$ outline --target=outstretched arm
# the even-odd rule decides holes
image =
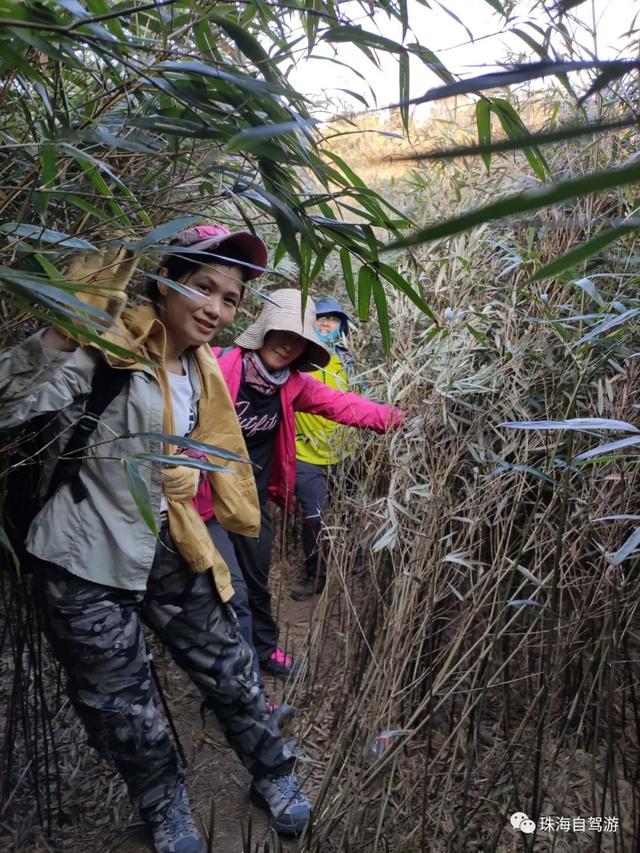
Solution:
[[[308,374],[301,374],[302,384],[301,389],[294,402],[294,410],[322,416],[341,424],[370,429],[380,433],[399,427],[405,419],[405,413],[401,409],[374,402],[352,392],[343,392],[326,385]]]
[[[90,391],[91,381],[95,368],[95,358],[53,329],[46,329],[38,332],[14,347],[0,354],[0,427],[16,426],[40,414],[59,411],[71,404],[75,398]]]

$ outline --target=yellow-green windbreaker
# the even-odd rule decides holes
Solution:
[[[296,430],[296,456],[299,461],[325,466],[334,464],[349,455],[349,445],[347,429],[339,424],[321,416],[298,412],[295,416]],[[330,387],[343,391],[350,390],[348,373],[343,361],[338,353],[334,352],[328,365],[323,369],[314,371],[308,374]]]

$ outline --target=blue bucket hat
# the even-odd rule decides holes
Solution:
[[[340,325],[339,330],[341,335],[347,336],[349,333],[349,327],[350,317],[336,300],[330,297],[318,300],[316,304],[316,318],[329,314],[337,314],[340,318]]]

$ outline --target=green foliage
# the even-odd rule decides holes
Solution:
[[[0,91],[3,190],[2,203],[7,241],[1,250],[6,266],[32,271],[36,254],[63,265],[69,250],[101,245],[108,236],[137,241],[135,249],[157,257],[164,240],[185,223],[205,218],[278,225],[283,247],[300,267],[304,244],[306,261],[300,280],[305,291],[332,251],[345,251],[358,265],[375,262],[381,242],[362,231],[370,225],[397,236],[409,224],[403,214],[362,183],[345,162],[322,147],[317,125],[304,98],[291,87],[284,69],[291,61],[302,23],[310,51],[318,39],[349,41],[360,46],[370,61],[377,62],[374,49],[400,53],[399,94],[405,100],[409,92],[409,53],[421,53],[421,45],[403,46],[350,24],[343,14],[337,24],[332,3],[279,12],[260,1],[243,5],[180,2],[129,5],[115,11],[99,0],[85,2],[4,2],[0,3],[1,86]],[[406,5],[379,4],[390,18],[406,21]],[[23,282],[24,297],[39,301],[31,278]],[[59,317],[56,300],[47,306]],[[309,192],[309,177],[317,189]]]
[[[488,90],[556,77],[565,85],[570,73],[591,73],[582,98],[607,90],[637,69],[635,60],[602,61],[590,55],[556,59],[532,22],[522,23],[516,31],[540,61],[458,80],[430,47],[415,40],[406,3],[378,2],[376,12],[401,25],[402,39],[395,40],[356,20],[359,9],[370,9],[364,1],[353,4],[353,17],[326,1],[307,6],[197,2],[135,3],[115,10],[101,0],[29,2],[1,1],[0,137],[4,147],[0,167],[4,182],[1,206],[7,242],[2,250],[4,265],[32,273],[36,254],[60,266],[69,250],[100,244],[115,233],[137,240],[137,249],[157,257],[163,241],[183,222],[209,218],[278,227],[282,248],[299,268],[301,286],[305,293],[336,251],[350,283],[349,269],[366,267],[376,276],[386,231],[393,247],[407,246],[455,232],[456,224],[424,229],[405,239],[402,232],[412,225],[407,215],[362,181],[347,161],[324,142],[310,105],[291,85],[286,71],[303,41],[310,56],[318,44],[351,44],[360,50],[366,63],[379,64],[379,52],[398,59],[398,112],[405,134],[410,132],[409,105],[467,93],[480,94],[475,108],[479,146],[460,149],[455,156],[479,153],[489,169],[494,152],[520,149],[539,180],[553,177],[539,146],[576,128],[530,132],[509,96],[485,94]],[[533,208],[521,197],[469,213],[459,227],[467,227]],[[428,67],[443,83],[419,98],[410,98],[412,56]],[[607,184],[596,175],[570,190],[575,193],[599,192]],[[359,296],[349,283],[348,294],[361,316],[369,304],[366,284]],[[558,203],[567,193],[551,191],[539,197],[538,206]],[[410,283],[382,273],[386,284],[410,293]],[[507,139],[492,142],[491,116],[495,117]],[[487,0],[487,7],[508,20],[509,7]],[[25,278],[23,296],[39,302],[31,280]],[[445,4],[437,5],[461,26],[465,26]],[[431,7],[422,1],[420,15],[429,15]],[[416,156],[454,156],[451,151]],[[633,169],[620,180],[633,181]],[[55,299],[47,307],[58,314]]]
[[[156,537],[159,535],[156,522],[155,514],[152,506],[150,494],[143,476],[137,461],[129,458],[121,460],[124,469],[128,487],[133,497],[141,517],[150,530]]]

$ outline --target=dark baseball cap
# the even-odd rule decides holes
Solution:
[[[245,279],[254,279],[261,275],[264,271],[268,261],[268,252],[267,247],[263,240],[249,231],[232,232],[222,224],[202,224],[184,230],[175,235],[168,244],[168,251],[163,257],[161,262],[164,266],[170,256],[180,254],[176,249],[187,248],[191,251],[215,254],[245,262]]]

